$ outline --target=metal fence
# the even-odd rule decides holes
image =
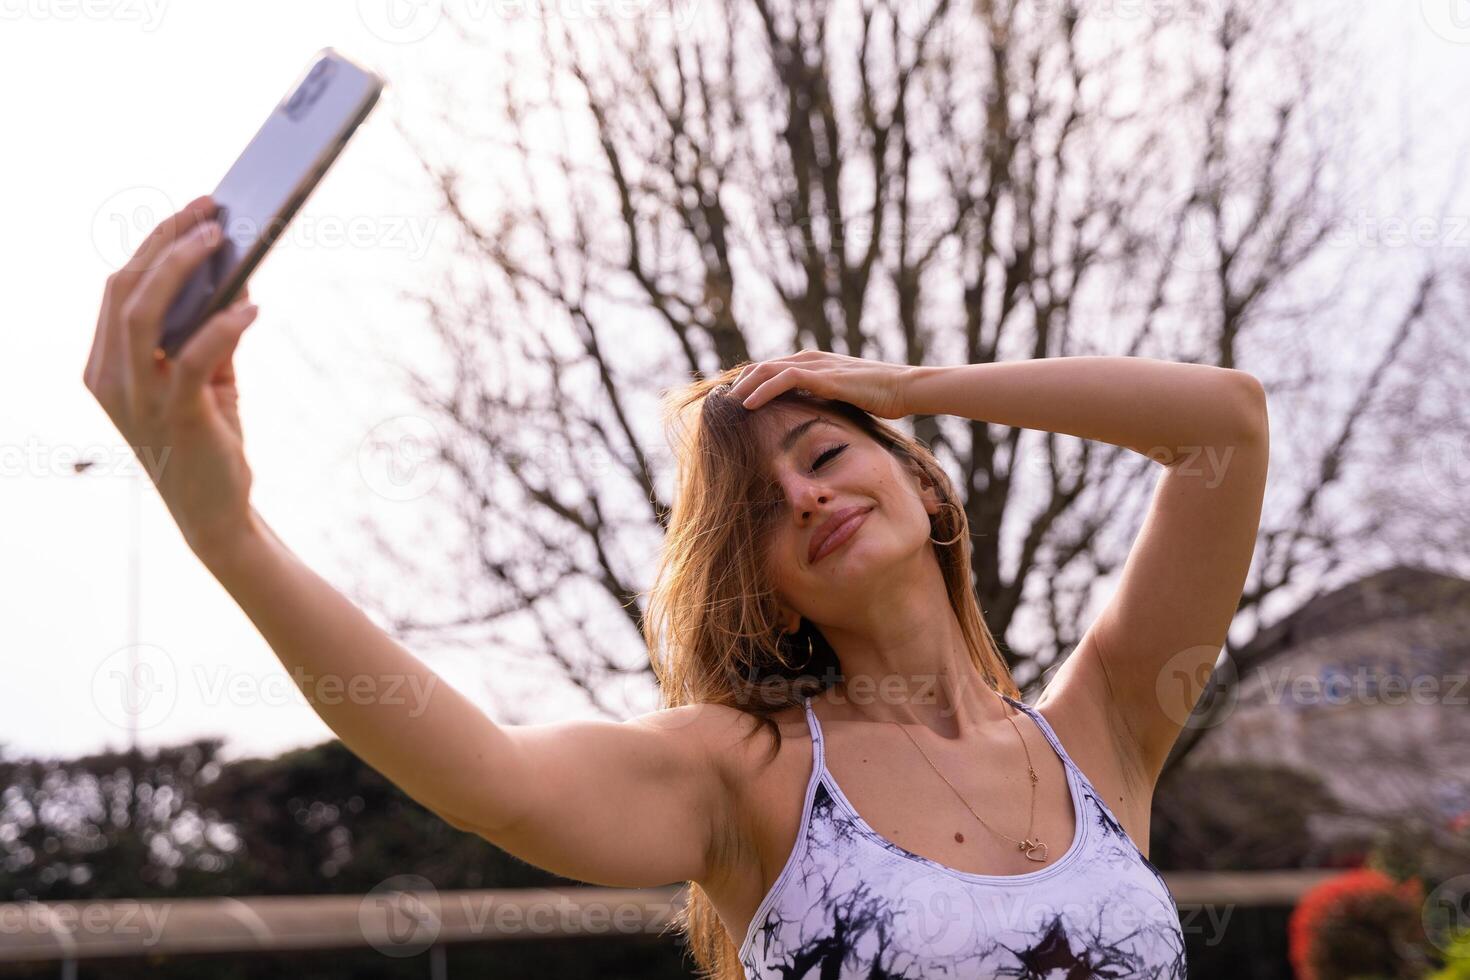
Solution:
[[[429,950],[431,976],[444,977],[443,946],[449,943],[581,938],[657,934],[671,930],[687,895],[683,886],[641,890],[583,887],[579,888],[439,891],[415,875],[387,881],[367,894],[123,901],[0,903],[0,961],[58,961],[64,978],[74,976],[77,961],[86,958],[292,951],[371,947],[398,956]],[[1165,879],[1182,913],[1200,907],[1293,906],[1304,891],[1341,871],[1332,869],[1267,872],[1165,872]]]

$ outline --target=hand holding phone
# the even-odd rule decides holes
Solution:
[[[224,235],[221,244],[190,277],[169,306],[157,342],[164,356],[175,357],[184,344],[210,317],[229,306],[239,296],[247,280],[376,103],[385,83],[379,76],[327,47],[317,53],[299,80],[282,99],[211,194]]]
[[[190,547],[203,559],[241,540],[252,526],[249,502],[251,475],[244,454],[232,357],[240,338],[255,316],[254,306],[243,300],[213,315],[176,360],[160,357],[156,347],[157,330],[167,304],[184,280],[209,261],[223,239],[212,200],[202,196],[155,227],[126,265],[109,275],[83,380],[109,416],[157,488]]]

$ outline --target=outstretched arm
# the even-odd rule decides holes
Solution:
[[[291,553],[249,503],[252,480],[240,425],[233,354],[255,311],[245,301],[213,317],[170,359],[156,349],[170,299],[222,240],[215,202],[203,196],[157,225],[127,264],[108,277],[83,381],[143,462],[186,541],[253,621],[315,710],[354,753],[452,825],[479,834],[524,860],[563,875],[603,884],[636,886],[705,879],[716,823],[726,811],[716,738],[739,711],[700,704],[650,714],[624,723],[583,722],[521,727],[496,725]]]

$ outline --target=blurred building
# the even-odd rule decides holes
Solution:
[[[1223,721],[1211,726],[1182,765],[1196,775],[1286,768],[1317,777],[1336,805],[1314,804],[1305,821],[1312,840],[1301,852],[1321,856],[1390,828],[1419,837],[1423,845],[1470,838],[1470,589],[1469,581],[1416,568],[1396,566],[1315,598],[1263,633],[1240,655],[1240,683],[1222,711]]]

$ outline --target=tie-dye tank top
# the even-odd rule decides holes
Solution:
[[[1005,695],[1001,697],[1031,717],[1064,764],[1077,827],[1071,845],[1060,859],[1036,871],[1015,875],[983,875],[956,870],[911,852],[879,835],[857,812],[825,766],[822,730],[807,698],[804,705],[813,743],[813,764],[796,843],[784,867],[757,908],[740,949],[740,959],[749,980],[847,980],[885,978],[1150,978],[1185,978],[1185,947],[1177,907],[1159,871],[1136,847],[1039,711]]]

